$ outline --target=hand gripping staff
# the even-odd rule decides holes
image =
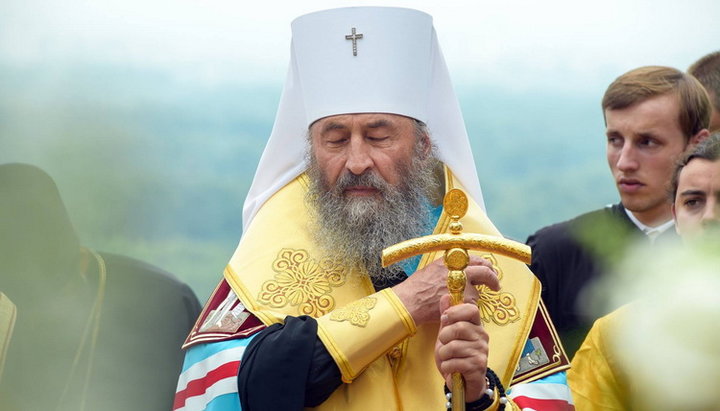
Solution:
[[[530,263],[530,249],[527,245],[496,236],[470,233],[462,233],[463,227],[459,220],[466,214],[468,207],[468,200],[466,195],[461,189],[451,189],[445,196],[443,202],[444,211],[450,218],[449,233],[430,235],[404,241],[384,249],[382,253],[382,266],[386,267],[404,259],[420,254],[438,251],[444,251],[444,262],[449,271],[447,282],[447,287],[451,296],[451,305],[462,304],[467,278],[464,270],[467,266],[469,259],[468,250],[488,251],[516,259],[528,264]],[[464,389],[464,381],[460,373],[452,373],[452,398],[452,411],[465,410]]]

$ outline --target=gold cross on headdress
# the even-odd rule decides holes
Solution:
[[[347,40],[351,40],[352,42],[353,52],[353,56],[357,56],[357,40],[363,38],[363,34],[356,34],[356,28],[352,26],[351,31],[352,32],[350,35],[346,35],[345,38]]]

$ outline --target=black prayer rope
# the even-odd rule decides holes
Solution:
[[[484,394],[477,400],[470,403],[466,403],[466,411],[483,411],[492,405],[494,401],[495,390],[496,388],[500,399],[498,409],[498,411],[504,411],[506,405],[508,400],[505,394],[505,390],[498,376],[490,368],[486,368],[486,374],[487,386]],[[446,385],[444,388],[447,400],[446,405],[446,409],[451,409],[452,394]]]

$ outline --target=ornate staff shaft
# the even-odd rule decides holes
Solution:
[[[489,251],[520,260],[528,264],[530,263],[530,248],[526,245],[499,237],[470,233],[462,234],[462,225],[459,221],[467,212],[468,202],[466,194],[458,189],[451,189],[445,196],[443,203],[444,211],[452,218],[449,226],[450,234],[443,234],[431,235],[405,241],[386,248],[382,254],[382,263],[384,267],[415,255],[444,250],[444,262],[448,270],[447,288],[451,297],[451,304],[455,305],[463,303],[467,278],[464,270],[468,266],[469,258],[467,250]],[[465,385],[461,373],[452,373],[452,411],[465,410]]]

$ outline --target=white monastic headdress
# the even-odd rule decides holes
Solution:
[[[479,205],[484,208],[481,190],[464,122],[430,16],[417,10],[385,7],[350,7],[316,12],[299,17],[292,22],[292,40],[290,65],[274,126],[244,205],[243,226],[246,230],[259,208],[277,191],[305,171],[306,136],[309,125],[323,117],[339,114],[377,112],[399,114],[417,119],[427,124],[441,160],[448,166]]]

